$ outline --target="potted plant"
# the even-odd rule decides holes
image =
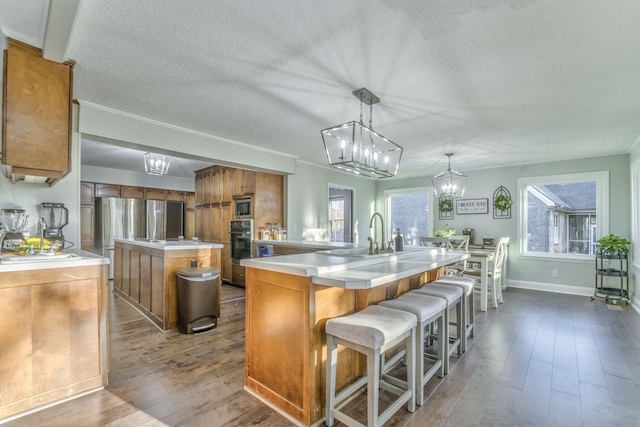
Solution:
[[[497,196],[494,200],[494,208],[501,211],[504,211],[510,208],[512,204],[512,200],[509,196],[502,194]]]
[[[456,234],[456,230],[448,227],[448,224],[444,224],[441,228],[434,230],[434,236],[437,237],[449,238],[455,235]]]
[[[596,241],[596,249],[598,254],[603,255],[624,255],[626,258],[626,255],[629,251],[629,245],[632,243],[625,238],[612,234],[610,234],[601,238]]]

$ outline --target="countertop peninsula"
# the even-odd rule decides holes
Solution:
[[[324,415],[326,338],[325,325],[328,319],[350,314],[387,299],[391,299],[411,290],[427,285],[441,274],[441,267],[468,258],[467,252],[448,252],[440,248],[405,248],[403,252],[368,255],[368,248],[354,245],[310,253],[249,259],[240,261],[246,268],[245,389],[291,420],[295,425],[316,426]],[[364,373],[366,363],[350,349],[342,349],[347,354],[338,361],[337,389],[342,389]]]

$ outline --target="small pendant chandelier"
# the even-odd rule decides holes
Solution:
[[[328,161],[331,166],[356,174],[373,178],[384,178],[396,176],[402,154],[403,148],[373,130],[372,123],[372,106],[381,100],[366,88],[361,88],[351,93],[360,100],[360,122],[353,121],[332,127],[321,131]],[[369,127],[365,126],[363,122],[363,104],[370,105]]]
[[[447,170],[441,172],[431,178],[436,197],[450,199],[463,197],[467,180],[467,176],[461,173],[451,169],[450,165],[452,153],[447,153],[448,159],[448,166]]]
[[[145,169],[146,173],[153,175],[166,175],[168,172],[168,168],[171,160],[170,156],[169,156],[148,152],[144,154],[144,159]]]

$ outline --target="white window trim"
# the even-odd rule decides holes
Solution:
[[[631,167],[631,211],[632,219],[631,223],[632,231],[632,238],[634,245],[640,242],[640,198],[639,194],[640,190],[640,160],[636,160]],[[640,268],[640,250],[632,250],[633,256],[633,263],[636,268]]]
[[[597,182],[596,204],[597,214],[596,218],[597,236],[599,238],[608,234],[609,224],[609,171],[595,171],[591,172],[518,178],[517,183],[519,200],[518,209],[518,252],[520,258],[587,261],[591,262],[593,259],[593,255],[580,254],[564,254],[533,252],[527,252],[527,225],[525,222],[525,216],[527,211],[528,197],[527,186],[536,185],[544,185],[593,181]]]

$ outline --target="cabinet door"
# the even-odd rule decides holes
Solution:
[[[3,116],[2,163],[13,167],[13,173],[48,177],[56,180],[62,178],[70,169],[70,136],[72,85],[72,71],[69,65],[44,59],[38,49],[9,38],[9,46],[5,53]]]
[[[89,251],[93,250],[94,240],[94,205],[81,205],[80,208],[81,232],[81,249]]]
[[[181,202],[185,203],[185,192],[181,191],[173,190],[166,190],[166,200],[168,201]]]
[[[185,208],[188,209],[192,209],[196,206],[195,201],[195,193],[191,192],[187,192],[185,196]]]
[[[221,262],[222,266],[221,271],[221,277],[223,281],[231,282],[232,278],[232,266],[230,254],[230,247],[229,243],[224,243],[221,253]]]
[[[222,203],[230,203],[232,200],[232,177],[233,169],[224,167],[222,170]]]
[[[163,189],[146,188],[145,191],[145,199],[152,200],[165,200],[165,190]]]
[[[195,208],[185,208],[184,227],[184,236],[186,240],[192,239],[195,235]]]
[[[144,197],[144,188],[142,187],[128,186],[121,186],[121,197],[124,198],[128,198],[143,199]]]
[[[202,180],[203,202],[205,204],[209,204],[213,202],[211,195],[211,170],[205,170],[202,174]]]
[[[120,186],[113,184],[96,184],[96,197],[120,197]]]
[[[203,207],[203,233],[201,237],[203,241],[211,242],[213,238],[212,227],[213,224],[212,219],[212,211],[216,208],[208,207]]]
[[[196,206],[201,206],[204,202],[203,203],[204,198],[203,185],[203,171],[198,171],[197,173],[196,171],[195,181],[195,185],[194,202]]]
[[[203,216],[204,208],[201,206],[199,206],[195,208],[195,232],[193,237],[196,237],[203,241],[202,235],[203,237],[203,226],[204,228],[203,220]]]
[[[233,169],[232,176],[232,196],[242,196],[244,193],[244,189],[243,178],[244,178],[242,169]]]
[[[243,194],[246,195],[254,194],[255,190],[256,171],[244,170],[243,177]]]
[[[221,241],[224,243],[230,243],[229,227],[231,218],[231,205],[222,205],[221,208],[222,217],[221,220]]]
[[[220,203],[222,200],[222,169],[219,167],[213,167],[211,175],[211,203]]]
[[[86,182],[81,182],[81,188],[80,203],[84,205],[94,205],[94,183]]]

